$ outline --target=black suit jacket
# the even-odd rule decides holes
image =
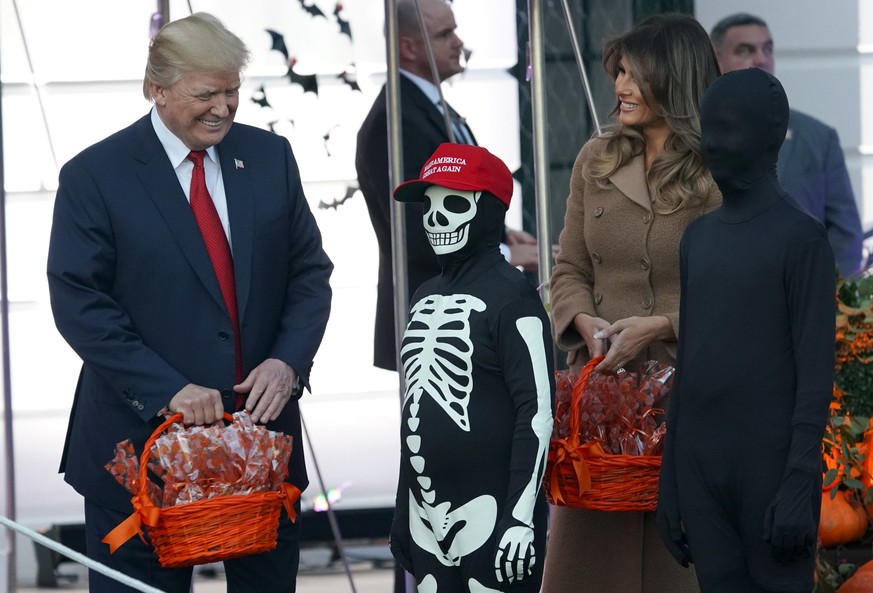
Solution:
[[[130,495],[104,468],[118,442],[130,438],[139,451],[160,420],[155,416],[188,382],[221,390],[226,411],[233,410],[234,352],[233,330],[204,242],[178,179],[147,115],[132,125],[85,150],[61,168],[48,256],[48,281],[56,327],[83,362],[72,409],[61,468],[67,482],[92,502],[124,512],[131,512]],[[329,278],[333,266],[322,249],[320,234],[303,193],[297,166],[287,139],[237,122],[217,147],[228,204],[241,331],[244,376],[268,357],[288,362],[307,386],[312,361],[324,333],[331,302]],[[294,436],[289,480],[302,489],[307,485],[297,401],[290,401],[270,428]]]
[[[396,371],[393,268],[390,217],[393,204],[392,189],[389,185],[389,167],[386,102],[386,89],[384,86],[358,132],[355,164],[359,183],[377,239],[379,251],[379,264],[374,343],[374,366]],[[449,141],[442,114],[417,85],[405,76],[400,74],[401,111],[403,151],[403,181],[418,178],[422,167],[440,144]],[[405,216],[409,298],[424,281],[441,273],[435,254],[426,237],[422,220],[422,204],[408,203],[403,205]]]

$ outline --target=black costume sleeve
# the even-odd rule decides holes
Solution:
[[[832,398],[834,375],[835,328],[833,316],[825,317],[820,312],[828,309],[828,302],[833,309],[835,285],[833,255],[826,236],[822,233],[819,237],[796,246],[789,252],[785,279],[797,365],[797,393],[792,422],[792,436],[787,468],[816,473],[821,471],[821,442],[827,422],[828,407]]]
[[[656,514],[656,523],[661,537],[665,545],[677,562],[686,568],[692,559],[681,521],[681,514],[679,509],[678,490],[675,466],[675,440],[673,434],[676,424],[681,397],[681,367],[684,358],[682,334],[682,325],[680,325],[677,353],[677,362],[672,391],[667,411],[665,443],[659,479],[659,493]],[[683,315],[685,306],[686,284],[686,246],[684,240],[680,244],[680,319]]]

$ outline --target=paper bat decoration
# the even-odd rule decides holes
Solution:
[[[362,92],[355,79],[352,77],[354,76],[347,71],[343,71],[338,77],[340,79],[354,91]]]
[[[271,35],[272,44],[270,49],[280,51],[287,61],[289,57],[288,49],[285,43],[283,35],[275,31],[268,29],[265,30]]]
[[[317,79],[315,74],[309,75],[301,75],[294,71],[294,67],[297,62],[295,58],[291,58],[289,61],[289,68],[287,75],[292,83],[300,84],[303,89],[304,93],[309,92],[313,92],[317,97],[318,93],[318,86]]]
[[[340,17],[340,13],[343,9],[342,3],[337,3],[333,13],[340,27],[340,34],[346,34],[351,41],[352,37],[349,21],[345,20]]]
[[[323,201],[319,201],[318,208],[321,209],[333,209],[337,210],[339,206],[343,204],[347,201],[352,198],[359,188],[355,186],[346,186],[346,192],[344,197],[338,200],[334,198],[331,203],[327,203]]]
[[[331,131],[340,125],[339,124],[335,124],[324,133],[323,138],[323,143],[326,153],[328,157],[332,156],[329,148],[328,143],[330,139]]]
[[[266,97],[264,85],[261,85],[259,89],[252,94],[251,101],[263,107],[271,107],[271,106]]]
[[[302,8],[309,14],[314,17],[320,16],[326,18],[326,16],[315,4],[307,6],[304,2],[304,0],[298,0]]]
[[[282,120],[273,120],[269,122],[268,121],[267,125],[271,132],[276,133],[276,127]],[[295,119],[284,119],[288,122],[293,126],[295,126]]]

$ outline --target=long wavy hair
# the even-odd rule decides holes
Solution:
[[[707,33],[695,19],[687,15],[663,14],[649,17],[638,23],[632,30],[605,43],[603,54],[603,67],[613,79],[617,77],[622,56],[630,63],[633,76],[650,110],[665,119],[669,132],[664,152],[655,159],[647,174],[647,181],[655,212],[668,213],[703,200],[711,182],[699,151],[700,133],[699,101],[710,83],[720,75],[717,59]],[[640,129],[619,124],[610,128],[602,137],[603,142],[597,143],[583,171],[587,178],[604,187],[609,185],[608,177],[636,156],[645,153],[645,139]],[[618,100],[612,114],[617,115],[620,104]]]

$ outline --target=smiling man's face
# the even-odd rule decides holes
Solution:
[[[173,85],[165,88],[152,85],[151,90],[156,103],[158,112],[163,122],[172,133],[182,140],[190,150],[204,150],[219,143],[230,128],[239,104],[240,73],[233,73],[187,73]]]

